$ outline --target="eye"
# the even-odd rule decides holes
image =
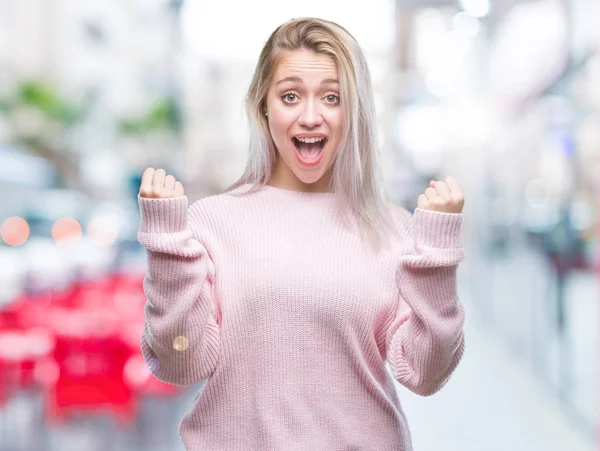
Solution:
[[[338,95],[332,94],[330,94],[326,96],[326,98],[330,104],[331,103],[337,104],[340,102],[340,98]],[[332,99],[334,100],[331,100]]]
[[[290,97],[288,96],[296,96],[296,94],[289,92],[291,93],[286,93],[282,96],[281,97],[284,102],[289,103],[293,103],[288,101],[285,99]]]

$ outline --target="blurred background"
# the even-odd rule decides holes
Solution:
[[[140,220],[136,198],[143,169],[160,166],[183,182],[190,201],[221,192],[241,175],[245,166],[247,133],[242,101],[264,41],[279,24],[293,17],[314,16],[336,21],[354,34],[367,55],[374,84],[382,161],[388,197],[411,211],[431,178],[458,177],[466,195],[464,237],[467,256],[459,270],[461,299],[467,309],[466,354],[447,386],[433,397],[421,398],[398,386],[417,451],[462,450],[590,450],[598,448],[598,313],[600,149],[600,3],[596,0],[372,0],[348,5],[340,0],[307,0],[298,5],[265,0],[231,3],[172,0],[0,0],[0,451],[183,450],[176,427],[201,387],[182,389],[159,382],[148,372],[138,348],[143,325],[145,252],[135,239]]]

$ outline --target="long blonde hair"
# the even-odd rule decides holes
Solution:
[[[376,130],[376,116],[370,74],[365,57],[358,43],[348,31],[334,22],[316,18],[295,18],[281,25],[272,33],[261,52],[254,74],[245,99],[247,117],[250,129],[249,152],[245,172],[226,192],[247,184],[254,185],[246,193],[257,191],[269,181],[277,156],[276,147],[271,137],[267,121],[263,114],[268,91],[278,63],[286,52],[304,49],[332,57],[337,64],[341,90],[340,94],[344,117],[342,138],[334,160],[330,189],[351,208],[362,235],[367,235],[370,242],[378,247],[388,231],[394,230],[392,218],[387,207],[378,159],[379,153]]]

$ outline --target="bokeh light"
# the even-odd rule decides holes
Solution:
[[[174,339],[173,344],[173,348],[178,351],[185,351],[189,346],[189,341],[186,337],[182,336],[178,336]]]
[[[10,246],[19,246],[25,243],[29,237],[30,231],[29,226],[26,220],[18,216],[15,216],[5,219],[0,227],[0,235],[3,241]]]
[[[66,242],[70,242],[78,240],[82,234],[82,230],[81,226],[78,221],[72,218],[62,218],[55,222],[52,228],[52,236],[54,240],[58,243]]]
[[[118,237],[118,227],[113,218],[102,216],[97,216],[88,223],[87,230],[87,234],[93,243],[100,246],[110,246],[114,244]]]

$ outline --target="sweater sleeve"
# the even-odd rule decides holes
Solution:
[[[446,384],[462,357],[465,345],[463,328],[465,316],[464,309],[458,298],[456,273],[458,265],[464,258],[464,250],[461,237],[463,214],[437,212],[418,208],[412,217],[407,211],[400,226],[404,234],[414,245],[414,249],[401,255],[396,275],[400,297],[405,301],[406,308],[398,311],[387,332],[386,339],[390,368],[395,379],[414,393],[424,396],[433,395]]]
[[[157,379],[173,385],[184,386],[199,382],[212,374],[218,362],[220,343],[220,327],[217,321],[218,309],[213,307],[214,266],[205,247],[194,235],[193,215],[189,213],[187,196],[172,198],[143,198],[138,195],[141,221],[137,236],[138,241],[147,251],[147,270],[143,284],[146,301],[144,309],[145,323],[141,343],[142,354],[149,369]]]

